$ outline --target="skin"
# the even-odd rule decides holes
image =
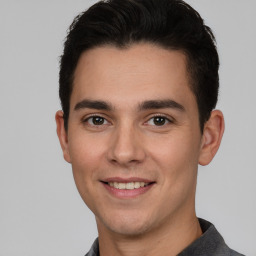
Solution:
[[[126,49],[119,49],[113,46],[103,46],[88,51],[82,54],[75,72],[73,90],[70,102],[70,113],[67,132],[65,131],[62,111],[56,112],[57,131],[65,160],[72,164],[74,178],[81,197],[95,215],[99,234],[100,252],[101,256],[110,255],[176,255],[202,234],[195,212],[195,195],[198,164],[206,165],[211,161],[218,149],[224,129],[224,122],[222,113],[215,109],[201,134],[199,124],[199,115],[195,97],[190,88],[185,55],[181,52],[168,50],[149,44],[134,44]],[[114,177],[121,179],[144,179],[154,182],[146,192],[133,196],[117,196],[109,192],[103,182]],[[147,101],[156,102],[171,101],[177,103],[166,106],[144,105]],[[94,104],[88,104],[88,100],[92,102],[98,101],[103,102],[104,107]],[[95,116],[101,117],[95,120]]]

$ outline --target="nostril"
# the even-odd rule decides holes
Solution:
[[[137,135],[138,135],[134,130],[134,129],[129,126],[126,125],[124,129],[124,125],[118,133],[114,134],[117,135],[113,137],[109,146],[107,154],[108,158],[109,161],[113,164],[127,165],[134,164],[138,163],[143,161],[145,157],[144,147],[139,139]]]

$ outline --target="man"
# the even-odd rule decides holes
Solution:
[[[199,14],[182,0],[111,0],[97,3],[74,20],[66,40],[60,68],[60,97],[63,110],[56,113],[57,131],[65,160],[72,164],[74,178],[81,197],[95,215],[99,236],[87,256],[143,255],[241,255],[228,248],[221,236],[212,224],[195,216],[195,196],[198,164],[205,165],[209,164],[218,150],[224,130],[224,121],[222,113],[215,109],[218,95],[218,73],[219,63],[213,35],[209,27],[205,26]]]

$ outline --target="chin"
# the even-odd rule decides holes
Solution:
[[[134,237],[142,235],[146,233],[148,229],[147,227],[139,225],[134,226],[130,225],[127,225],[123,223],[121,225],[111,226],[111,231],[117,234],[125,236],[130,236]]]
[[[127,236],[139,236],[146,233],[150,229],[150,225],[149,221],[146,221],[146,218],[141,216],[141,219],[138,215],[136,216],[132,216],[128,214],[129,215],[117,217],[112,217],[111,219],[107,220],[100,221],[98,218],[96,218],[99,229],[101,225],[103,225],[105,229],[106,229],[116,234]]]

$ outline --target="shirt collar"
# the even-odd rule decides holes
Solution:
[[[179,252],[178,256],[192,256],[223,255],[230,255],[231,250],[234,254],[231,255],[242,255],[237,253],[232,250],[226,245],[224,240],[213,224],[203,219],[198,218],[203,233],[200,237],[191,244],[180,253]],[[94,242],[90,250],[85,256],[99,256],[99,246],[98,237]]]

